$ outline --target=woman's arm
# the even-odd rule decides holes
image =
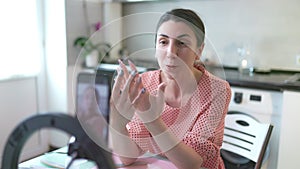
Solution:
[[[142,90],[133,104],[137,107],[137,114],[144,124],[147,129],[151,134],[154,140],[161,150],[167,156],[170,161],[180,169],[194,169],[192,168],[199,169],[201,166],[203,161],[200,155],[192,148],[187,145],[181,140],[176,137],[173,133],[169,131],[168,127],[162,119],[161,116],[165,102],[164,101],[164,93],[163,93],[165,85],[164,82],[158,86],[158,92],[157,96],[149,95],[149,91],[144,91]]]
[[[192,148],[187,145],[181,140],[176,137],[173,133],[169,131],[168,127],[162,119],[161,114],[163,111],[165,105],[164,96],[164,91],[166,84],[162,83],[158,85],[157,95],[151,95],[148,90],[144,88],[142,83],[140,81],[140,86],[134,89],[140,91],[135,98],[132,103],[135,107],[137,116],[138,116],[152,136],[152,137],[160,149],[167,157],[177,168],[182,169],[199,169],[203,161],[200,155]]]
[[[118,76],[116,77],[111,96],[110,107],[110,126],[109,130],[112,147],[113,151],[119,156],[123,164],[128,165],[134,162],[141,154],[141,150],[138,146],[130,137],[128,132],[126,128],[127,123],[131,120],[134,114],[135,110],[133,107],[129,98],[129,89],[132,84],[132,82],[136,75],[136,68],[132,67],[133,72],[129,74],[129,72],[124,64],[120,60],[120,69],[118,69]]]
[[[168,129],[168,128],[162,120],[163,119],[159,118],[149,123],[145,123],[145,125],[151,134],[153,138],[162,151],[164,152],[166,156],[173,164],[177,166],[178,169],[198,169],[202,166],[203,161],[202,157],[192,148],[187,145],[182,141],[177,139]]]
[[[129,120],[120,115],[117,110],[113,104],[111,104],[110,123],[109,134],[110,132],[111,145],[114,153],[119,156],[119,157],[121,161],[124,165],[129,165],[136,161],[137,157],[141,156],[141,150],[137,145],[130,137],[128,132],[126,128],[126,124],[127,124]]]

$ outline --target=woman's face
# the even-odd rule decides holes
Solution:
[[[197,47],[197,40],[195,34],[191,28],[183,22],[177,22],[170,20],[163,23],[159,28],[157,32],[156,48],[156,52],[155,56],[157,57],[159,65],[163,72],[170,76],[174,78],[175,75],[180,72],[184,68],[188,68],[192,70],[195,59],[199,59],[199,55],[202,51],[201,47]]]

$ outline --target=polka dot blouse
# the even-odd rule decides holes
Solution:
[[[230,86],[227,82],[211,74],[203,67],[199,66],[198,69],[203,73],[195,91],[185,105],[179,108],[174,108],[165,104],[165,106],[161,116],[171,132],[178,138],[187,145],[193,148],[196,152],[200,154],[204,161],[202,167],[211,169],[218,168],[225,168],[220,154],[220,148],[222,144],[224,129],[224,122],[225,116],[228,110],[231,94]],[[138,117],[134,116],[131,122],[128,123],[127,128],[131,137],[143,151],[150,151],[150,152],[163,155],[164,154],[157,145],[149,132]],[[148,91],[152,94],[156,94],[158,86],[160,82],[160,70],[146,72],[141,75],[143,84]]]

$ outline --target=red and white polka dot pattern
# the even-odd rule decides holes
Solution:
[[[204,161],[202,167],[211,169],[216,168],[224,168],[223,162],[220,156],[220,148],[222,144],[224,128],[224,122],[225,116],[228,110],[231,94],[230,86],[227,82],[211,74],[202,67],[198,65],[197,67],[203,74],[195,92],[189,100],[183,107],[175,108],[166,105],[162,114],[162,118],[174,135],[201,155]],[[136,115],[128,125],[128,129],[131,137],[144,151],[149,151],[153,153],[162,154],[163,153],[156,144],[150,134]],[[147,72],[142,74],[142,80],[145,87],[150,93],[155,94],[160,82],[160,70]]]

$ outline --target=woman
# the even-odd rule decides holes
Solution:
[[[129,62],[131,70],[130,74],[123,62],[120,61],[120,68],[113,88],[111,100],[111,111],[110,118],[112,146],[114,152],[118,154],[122,162],[126,165],[133,163],[137,158],[147,151],[167,157],[176,167],[181,169],[218,168],[224,168],[223,162],[220,156],[220,148],[222,143],[224,127],[224,119],[227,112],[231,94],[230,88],[227,82],[216,77],[211,74],[200,64],[196,64],[199,60],[204,47],[205,28],[199,16],[192,11],[187,9],[174,9],[164,14],[160,19],[157,26],[156,39],[156,50],[155,57],[157,58],[160,68],[159,70],[151,71],[138,75],[133,63]]]

